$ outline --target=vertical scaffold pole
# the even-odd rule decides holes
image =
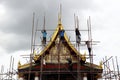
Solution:
[[[94,77],[92,71],[94,70],[92,68],[93,64],[92,66],[93,62],[93,56],[92,43],[92,39],[91,26],[91,20],[90,15],[87,21],[88,31],[88,41],[86,41],[87,47],[89,52],[90,62],[90,66],[91,66],[90,70],[91,76],[91,80],[94,80]]]
[[[116,57],[116,61],[118,74],[118,79],[120,80],[120,77],[119,68],[117,56]]]
[[[40,61],[41,66],[40,67],[40,80],[42,80],[42,76],[43,64],[43,56],[42,54]]]
[[[30,60],[30,64],[29,71],[28,80],[30,80],[31,72],[32,63],[33,51],[33,41],[34,35],[33,37],[34,33],[34,21],[35,13],[33,11],[33,19],[32,32],[31,43],[31,47]]]
[[[117,80],[117,77],[115,69],[114,59],[112,58],[113,70],[115,78],[115,80]]]

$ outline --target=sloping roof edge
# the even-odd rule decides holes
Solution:
[[[45,51],[50,47],[53,42],[59,31],[59,29],[63,29],[63,28],[62,24],[58,24],[58,25],[54,33],[53,34],[51,39],[47,46],[45,46],[45,47],[39,54],[34,56],[34,59],[35,61],[38,60],[41,55],[44,54]],[[67,36],[66,32],[64,35],[64,37],[67,43],[70,47],[76,54],[77,55],[81,57],[81,55],[74,47],[71,43]]]
[[[50,41],[45,47],[39,54],[34,56],[34,60],[36,61],[46,50],[50,47],[54,40],[59,30],[59,26],[58,26],[53,34],[51,39],[50,40]]]

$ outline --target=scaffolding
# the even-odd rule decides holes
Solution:
[[[102,78],[106,80],[120,80],[120,74],[118,61],[117,56],[109,56],[111,57],[105,56],[105,58],[103,58],[103,73]]]
[[[57,70],[48,70],[44,71],[43,69],[44,65],[43,57],[46,55],[42,55],[40,59],[39,60],[40,66],[38,71],[34,70],[32,70],[32,66],[34,62],[33,58],[34,56],[35,50],[38,53],[40,53],[40,50],[37,48],[45,48],[47,43],[51,41],[46,40],[46,42],[44,43],[41,42],[41,44],[36,44],[36,38],[37,32],[44,31],[42,30],[51,31],[55,31],[51,29],[45,29],[45,17],[44,15],[44,20],[43,29],[38,29],[38,21],[37,19],[36,28],[34,24],[35,13],[33,13],[33,22],[32,29],[31,46],[31,51],[27,58],[29,58],[29,70],[27,71],[21,72],[28,74],[28,78],[26,79],[30,80],[31,78],[31,74],[36,72],[40,73],[40,80],[43,80],[43,77],[41,77],[45,74],[56,74],[57,76],[56,80],[61,80],[61,76],[63,76],[63,74],[73,75],[71,76],[76,80],[82,80],[82,78],[81,76],[85,75],[85,73],[93,74],[90,76],[90,80],[94,80],[94,74],[101,73],[102,73],[102,71],[95,71],[98,69],[93,69],[93,60],[94,53],[93,55],[92,45],[93,45],[99,42],[100,41],[93,41],[92,38],[91,25],[91,21],[90,17],[88,18],[87,23],[87,30],[83,30],[79,29],[79,21],[78,16],[76,16],[74,15],[75,26],[75,30],[64,30],[67,31],[75,31],[77,27],[78,31],[80,31],[78,35],[74,35],[77,37],[76,40],[76,41],[70,41],[70,38],[69,40],[70,42],[74,42],[76,46],[74,46],[80,54],[81,53],[81,51],[80,51],[82,46],[87,46],[88,51],[88,55],[82,56],[88,58],[90,63],[89,62],[90,69],[86,70],[83,70],[81,69],[82,65],[80,61],[82,60],[79,55],[81,54],[76,55],[76,57],[78,62],[75,64],[76,66],[75,70],[71,70],[71,68],[68,64],[62,64],[60,61],[60,51],[62,47],[62,45],[61,44],[65,41],[58,40],[57,46],[56,46],[58,50],[57,54],[58,60],[57,59],[58,65],[52,64],[53,66],[57,66]],[[102,62],[103,68],[103,73],[101,78],[104,80],[120,80],[120,76],[118,60],[116,56],[114,61],[114,59],[112,55],[111,57],[105,57]],[[13,69],[14,63],[14,58],[11,57],[10,63],[10,67],[8,72],[4,73],[3,68],[4,68],[2,65],[1,70],[0,79],[3,80],[13,80],[13,75],[17,74],[18,76],[18,71],[17,71]],[[79,34],[83,31],[88,32],[88,40],[81,40],[81,34]],[[59,25],[61,25],[61,9],[60,7],[60,12],[58,16]],[[72,66],[71,62],[70,61],[71,66]],[[41,41],[44,39],[39,40]],[[77,39],[78,39],[80,40],[77,41]],[[73,45],[72,43],[71,45]],[[54,57],[53,55],[52,57]],[[115,61],[116,59],[116,63]],[[113,66],[110,66],[111,65]]]
[[[73,75],[75,79],[80,80],[81,80],[81,73],[88,72],[90,72],[90,74],[93,74],[94,71],[94,73],[96,72],[92,69],[91,69],[88,71],[80,71],[80,66],[82,65],[78,62],[81,60],[78,54],[77,57],[78,61],[77,66],[77,70],[75,71],[70,72],[72,71],[70,71],[66,68],[68,70],[64,71],[63,71],[60,69],[61,65],[60,60],[60,56],[59,52],[61,49],[60,50],[61,46],[60,43],[63,43],[61,42],[60,41],[57,47],[58,49],[58,69],[57,74],[58,72],[58,80],[60,80],[60,75],[62,71],[62,73],[71,72],[69,73]],[[37,28],[35,29],[34,28],[34,19],[33,17],[33,23],[32,32],[32,36],[31,45],[32,43],[31,47],[32,45],[31,49],[30,60],[29,75],[28,80],[30,79],[30,74],[35,71],[31,71],[32,61],[33,57],[32,59],[31,54],[35,55],[33,54],[35,50],[35,48],[36,46],[42,46],[40,47],[45,48],[45,44],[43,44],[43,43],[39,45],[40,44],[36,45],[35,41],[37,32],[38,31],[43,31],[39,29],[37,29],[39,27],[35,27]],[[88,47],[92,50],[90,52],[89,50],[89,55],[87,55],[88,59],[90,59],[90,65],[92,68],[93,64],[92,66],[93,62],[93,53],[92,48],[93,42],[98,42],[96,41],[92,41],[92,40],[91,36],[92,38],[91,31],[91,27],[90,16],[88,20],[87,19],[87,23],[88,29],[86,30],[79,30],[80,31],[87,31],[88,33],[88,40],[86,40],[90,42],[89,43],[88,45],[91,47]],[[41,64],[40,63],[41,66],[40,71],[37,72],[40,72],[41,75],[40,76],[41,80],[42,80],[42,74],[45,73],[43,74],[47,73],[45,74],[49,73],[53,74],[51,72],[55,73],[57,71],[44,71],[42,70],[43,64],[43,58],[44,54],[41,58],[40,62]],[[77,42],[76,43],[76,48],[79,52],[80,54],[80,46],[83,45],[85,46],[86,44],[87,46],[86,41],[81,41],[81,39],[79,43],[76,41],[78,40],[72,42]],[[78,16],[75,16],[75,30],[77,26],[78,29],[79,29],[79,23]],[[45,30],[45,18],[44,16],[44,20],[43,29]],[[76,77],[72,74],[74,73],[77,72],[77,76]],[[47,30],[46,31],[54,31],[49,29]],[[67,31],[75,31],[73,30],[64,30]],[[61,23],[61,19],[59,19],[60,21],[59,22]],[[93,78],[91,75],[91,79],[93,79]],[[35,31],[35,35],[34,33],[34,29]],[[51,42],[49,41],[48,41],[46,42]],[[69,41],[71,42],[73,41]],[[81,37],[81,34],[80,35]]]
[[[1,67],[0,77],[0,80],[15,80],[15,75],[17,75],[17,70],[14,69],[14,57],[11,56],[10,59],[10,63],[9,68],[5,73],[4,68],[3,64]]]

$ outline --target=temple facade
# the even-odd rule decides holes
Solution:
[[[99,65],[94,64],[86,61],[86,54],[81,54],[72,44],[69,39],[67,35],[64,31],[63,36],[61,38],[60,32],[64,30],[65,29],[64,28],[61,22],[58,22],[57,28],[55,30],[49,42],[45,45],[44,44],[44,49],[38,54],[37,55],[34,51],[33,61],[31,63],[27,63],[23,65],[21,65],[19,61],[18,66],[18,76],[19,80],[97,80],[102,77],[101,76],[103,71],[101,64]]]

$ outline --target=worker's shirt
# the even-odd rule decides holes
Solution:
[[[61,30],[60,32],[60,36],[63,37],[64,35],[64,30]]]
[[[91,48],[90,43],[90,41],[86,41],[87,47],[90,48]]]
[[[80,43],[81,37],[81,35],[78,29],[76,27],[75,31],[76,35],[76,39],[77,43]]]
[[[47,33],[46,32],[42,32],[44,38],[45,37],[46,38]]]
[[[76,35],[80,35],[80,33],[78,29],[75,29]]]

